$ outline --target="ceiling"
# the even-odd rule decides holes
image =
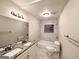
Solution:
[[[50,19],[59,17],[59,16],[64,8],[68,0],[11,0],[18,5],[23,9],[31,13],[31,14],[39,19]],[[41,16],[41,13],[45,10],[49,10],[51,13],[52,14],[51,17],[46,18]]]

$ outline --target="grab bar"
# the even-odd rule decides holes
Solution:
[[[63,36],[67,38],[71,40],[68,40],[73,44],[77,46],[78,48],[79,46],[79,41],[78,41],[74,39],[68,35],[65,35]]]

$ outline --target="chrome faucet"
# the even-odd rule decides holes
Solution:
[[[5,51],[11,50],[12,48],[12,44],[8,44],[8,45],[9,46],[5,47]]]

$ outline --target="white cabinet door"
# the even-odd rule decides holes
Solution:
[[[26,51],[24,52],[15,59],[27,59],[28,53],[28,51]]]
[[[33,46],[29,48],[28,53],[29,57],[28,55],[28,59],[36,59],[36,52],[37,44],[34,44]]]

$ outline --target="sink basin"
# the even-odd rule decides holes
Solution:
[[[0,51],[3,51],[4,49],[5,48],[0,48]]]
[[[31,42],[27,42],[29,43],[24,44],[24,46],[29,46],[33,43]]]
[[[4,56],[8,56],[9,58],[15,55],[21,51],[23,49],[19,48],[17,48],[3,55]]]

